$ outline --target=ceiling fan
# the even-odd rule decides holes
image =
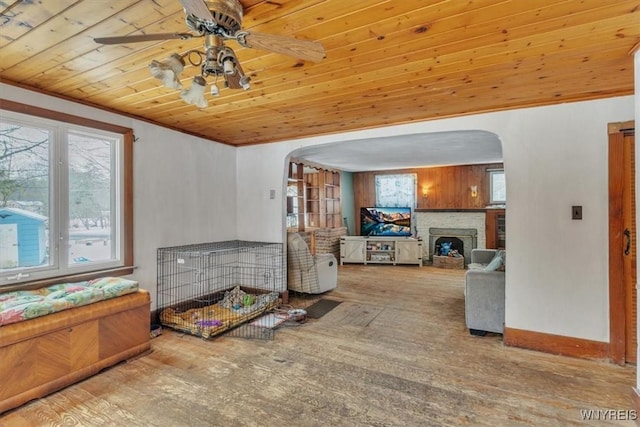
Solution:
[[[219,95],[219,90],[216,83],[219,77],[223,77],[225,88],[249,90],[250,86],[250,77],[246,76],[233,50],[224,44],[226,40],[234,40],[244,47],[264,50],[286,55],[305,60],[318,62],[326,56],[322,44],[312,41],[300,40],[292,37],[252,32],[242,30],[243,7],[238,0],[180,0],[186,15],[186,25],[194,33],[163,33],[94,38],[95,43],[106,44],[118,44],[175,39],[183,40],[200,37],[204,37],[204,51],[190,50],[183,54],[174,53],[164,61],[152,61],[149,67],[153,76],[161,80],[166,87],[177,89],[183,88],[179,76],[188,62],[192,66],[200,67],[201,73],[194,77],[191,88],[181,92],[181,96],[184,101],[202,108],[209,104],[204,96],[207,82],[206,77],[213,76],[215,80],[210,89],[211,95]]]

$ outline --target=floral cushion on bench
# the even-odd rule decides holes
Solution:
[[[107,277],[88,281],[52,285],[41,289],[12,291],[0,294],[0,326],[38,317],[64,310],[135,292],[138,290],[138,282],[132,280],[116,277]]]

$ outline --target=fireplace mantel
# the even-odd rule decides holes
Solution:
[[[468,209],[452,209],[454,208],[448,209],[425,209],[423,208],[419,209],[415,209],[414,212],[458,212],[462,213],[485,212],[488,210],[493,210],[496,208],[489,207],[488,208]]]

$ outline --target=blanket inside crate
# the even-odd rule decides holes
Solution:
[[[0,326],[34,318],[112,298],[138,291],[139,286],[137,281],[116,277],[106,277],[93,280],[73,283],[58,284],[34,290],[20,290],[0,293]]]
[[[189,308],[189,303],[183,304],[179,307],[171,307],[163,309],[160,315],[161,323],[165,326],[205,338],[211,337],[248,321],[267,311],[276,308],[280,303],[279,292],[258,293],[260,291],[250,292],[245,292],[239,285],[232,289],[225,292],[221,301],[201,307]]]

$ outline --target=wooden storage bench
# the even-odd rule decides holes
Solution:
[[[150,349],[150,298],[148,292],[140,289],[134,292],[30,319],[0,326],[0,414],[34,399],[39,398],[93,375],[105,368],[142,353]]]

